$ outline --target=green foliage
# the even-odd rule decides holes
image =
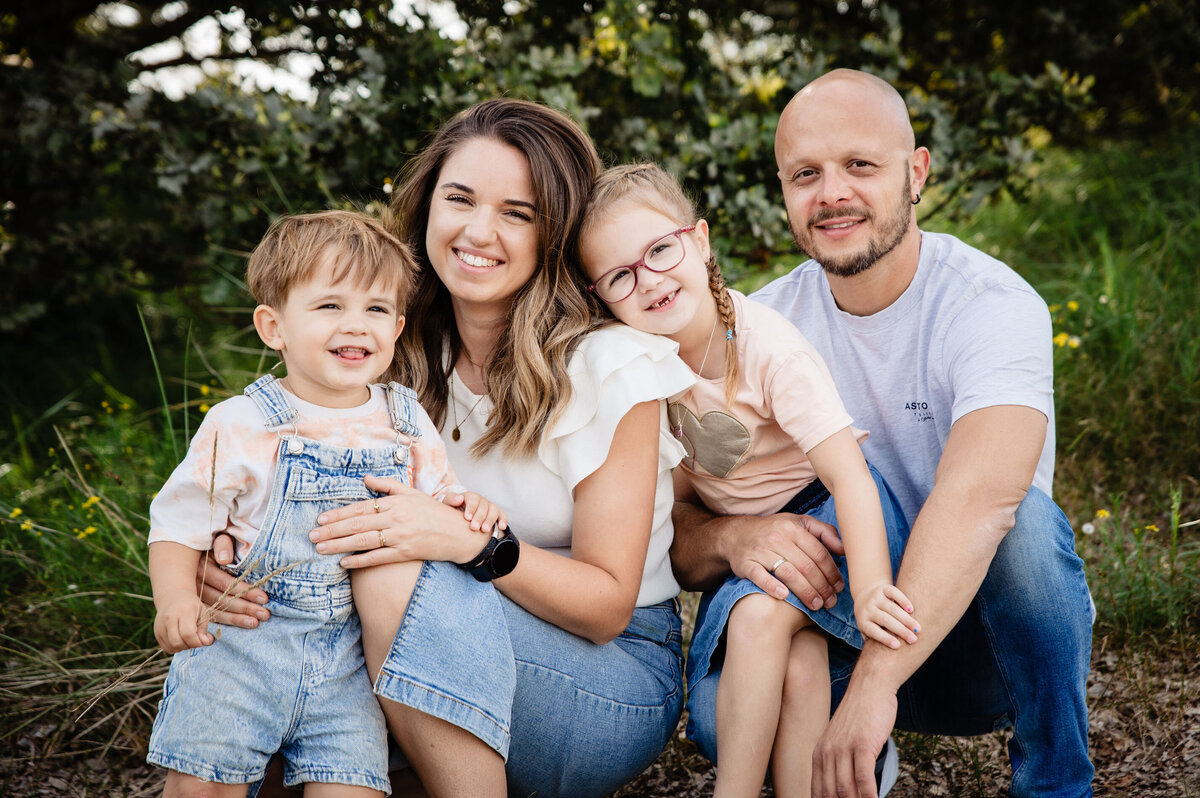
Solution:
[[[1066,90],[1071,78],[1051,67],[1018,74],[968,61],[922,75],[902,67],[916,63],[921,43],[904,33],[915,12],[873,5],[846,15],[835,2],[781,5],[770,13],[731,13],[723,5],[611,0],[595,9],[531,2],[507,16],[494,3],[463,3],[471,34],[461,43],[442,38],[423,17],[397,23],[388,4],[362,1],[331,10],[321,4],[245,3],[246,42],[227,31],[211,64],[238,57],[278,64],[298,50],[320,60],[311,103],[241,88],[221,66],[201,89],[178,100],[129,87],[136,75],[199,60],[188,55],[149,65],[143,48],[179,35],[191,25],[228,8],[209,2],[142,10],[136,22],[121,21],[85,2],[54,15],[27,8],[0,24],[0,92],[9,122],[0,136],[0,155],[7,165],[0,187],[5,202],[3,264],[10,277],[0,294],[0,323],[9,331],[26,330],[52,312],[71,312],[77,333],[112,338],[108,310],[179,287],[191,312],[198,309],[193,291],[204,285],[209,300],[229,297],[225,282],[213,279],[212,260],[237,274],[237,259],[213,254],[246,251],[275,212],[378,199],[383,182],[449,114],[476,100],[503,92],[538,99],[580,116],[610,159],[656,158],[680,172],[702,198],[737,254],[758,263],[790,244],[775,200],[772,137],[777,114],[792,92],[830,65],[864,66],[894,80],[913,102],[918,123],[935,149],[949,198],[969,184],[968,205],[1012,182],[1033,152],[1021,136],[1033,119],[1069,117],[1086,92]]]
[[[931,16],[900,4],[849,7],[832,0],[810,4],[780,3],[760,12],[735,10],[726,4],[609,0],[602,4],[461,2],[469,33],[460,41],[446,40],[425,17],[397,18],[391,3],[241,3],[248,24],[240,31],[217,2],[136,6],[133,19],[114,16],[117,7],[78,1],[54,8],[27,5],[0,18],[0,162],[0,269],[0,357],[14,373],[38,373],[39,379],[0,391],[14,418],[12,431],[0,426],[0,454],[20,444],[13,429],[33,430],[43,411],[77,386],[80,370],[98,369],[142,403],[153,402],[154,387],[141,367],[142,305],[149,333],[165,357],[164,372],[179,373],[173,356],[192,319],[200,339],[228,324],[243,325],[248,298],[240,282],[245,256],[276,213],[332,206],[372,207],[384,199],[386,181],[448,115],[475,101],[499,94],[529,97],[566,110],[584,122],[608,162],[654,158],[681,176],[706,211],[734,278],[751,275],[792,246],[776,189],[772,139],[778,113],[794,91],[832,65],[864,67],[895,81],[912,104],[921,138],[932,146],[944,210],[963,213],[1003,187],[1019,192],[1026,184],[1025,170],[1057,121],[1071,120],[1087,100],[1087,83],[1049,64],[1018,73],[1002,64],[945,56],[908,31]],[[280,65],[299,52],[316,60],[312,100],[301,101],[233,79],[236,58]],[[222,22],[216,56],[201,59],[186,52],[150,64],[151,45],[170,41],[208,17]],[[176,100],[132,85],[132,79],[203,61],[208,78],[196,91]]]

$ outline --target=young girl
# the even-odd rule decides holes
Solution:
[[[677,181],[653,164],[614,167],[599,176],[590,198],[578,247],[591,292],[624,324],[673,339],[698,382],[670,402],[667,419],[688,454],[675,473],[677,499],[696,494],[715,512],[730,514],[805,513],[838,526],[850,564],[838,562],[854,600],[819,610],[806,609],[793,594],[782,602],[762,592],[749,580],[733,576],[702,600],[687,664],[689,702],[705,678],[716,679],[716,751],[704,751],[718,763],[716,796],[758,796],[769,764],[777,796],[809,796],[812,750],[830,714],[827,636],[861,647],[863,634],[893,648],[915,642],[918,629],[909,600],[891,582],[907,526],[881,476],[867,465],[857,444],[866,434],[854,430],[823,361],[791,323],[726,286],[710,249],[706,221],[699,219]],[[781,556],[770,571],[785,565]]]
[[[149,565],[156,611],[155,635],[173,659],[149,745],[148,761],[170,769],[163,795],[245,796],[247,785],[262,779],[271,753],[283,753],[287,785],[305,783],[308,796],[378,796],[389,792],[385,724],[365,670],[358,617],[353,613],[350,580],[337,555],[317,555],[309,536],[321,512],[376,496],[364,486],[364,476],[391,477],[458,506],[479,532],[507,526],[504,515],[476,494],[459,494],[439,433],[407,387],[372,384],[391,364],[415,265],[406,247],[375,221],[358,213],[330,211],[278,219],[250,257],[247,281],[258,302],[253,323],[264,343],[281,354],[288,376],[278,381],[268,374],[208,412],[184,459],[152,502]],[[229,569],[251,583],[266,578],[271,619],[257,631],[225,626],[220,639],[206,630],[195,582],[200,555],[222,531],[235,538],[238,562]],[[384,532],[367,526],[360,547],[369,549],[386,545]],[[420,562],[385,566],[419,568]]]

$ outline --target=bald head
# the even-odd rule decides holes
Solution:
[[[916,146],[907,108],[897,91],[885,81],[863,72],[839,69],[820,77],[798,92],[781,114],[775,137],[775,152],[790,227],[800,249],[819,262],[828,275],[850,279],[880,264],[900,283],[915,269],[920,247],[915,208],[928,173],[929,152]]]
[[[879,146],[909,153],[915,148],[915,139],[906,105],[894,87],[874,75],[852,69],[836,69],[812,81],[795,95],[781,114],[776,135],[776,156],[783,170],[780,148],[781,143],[798,143],[794,140],[811,132],[823,131],[838,136],[846,132],[869,131]]]

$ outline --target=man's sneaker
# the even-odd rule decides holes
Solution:
[[[883,748],[877,758],[874,769],[876,785],[879,798],[884,798],[897,781],[898,775],[898,751],[893,738],[889,736]]]

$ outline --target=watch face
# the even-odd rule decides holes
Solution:
[[[496,577],[504,576],[512,572],[516,567],[519,556],[519,545],[515,539],[511,538],[499,539],[491,555],[490,569]]]

